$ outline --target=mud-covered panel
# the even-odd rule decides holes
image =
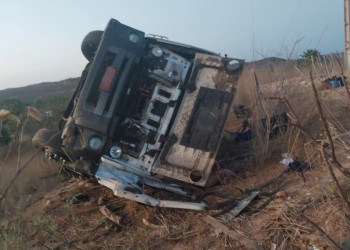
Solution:
[[[229,109],[233,98],[233,94],[216,89],[201,87],[198,94],[190,119],[180,143],[181,145],[206,151],[215,151],[220,140],[222,130],[223,130]]]

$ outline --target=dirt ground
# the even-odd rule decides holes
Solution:
[[[220,227],[213,227],[204,220],[209,215],[214,217],[220,211],[213,209],[202,212],[161,208],[154,208],[116,197],[110,190],[100,185],[94,180],[75,176],[70,178],[64,173],[59,173],[59,165],[45,160],[42,154],[38,154],[20,175],[1,205],[0,224],[0,249],[248,249],[247,246],[234,239]],[[254,156],[241,159],[221,162],[221,166],[234,172],[235,176],[225,183],[219,178],[219,185],[207,188],[206,192],[216,194],[206,196],[203,200],[212,208],[217,202],[232,199],[232,203],[271,180],[275,180],[262,189],[260,194],[236,217],[224,224],[229,231],[255,244],[255,249],[337,249],[350,235],[350,224],[342,201],[326,166],[320,157],[316,148],[294,128],[289,127],[283,134],[266,142],[257,139],[247,142],[234,143],[235,135],[231,133],[232,128],[242,123],[231,116],[217,159],[225,159],[247,152],[253,152]],[[316,113],[308,81],[301,78],[292,78],[284,83],[284,89],[280,90],[280,82],[260,85],[262,93],[267,96],[286,95],[305,129],[318,139],[326,139]],[[349,101],[343,88],[320,91],[325,114],[332,130],[332,137],[335,142],[337,157],[345,167],[349,168],[350,148],[350,116]],[[0,165],[0,191],[2,192],[16,172],[17,162],[17,151],[13,149],[5,164]],[[246,71],[247,76],[242,79],[248,83],[239,87],[235,104],[243,104],[248,107],[253,107],[255,100],[252,96],[251,76]],[[280,161],[284,152],[292,153],[298,160],[310,162],[312,167],[301,172],[288,170]],[[333,168],[347,199],[350,199],[350,182],[341,172]],[[121,218],[119,225],[110,220],[100,212],[101,206],[105,206],[115,215]],[[28,145],[23,145],[21,165],[33,154],[33,149]],[[170,197],[169,193],[157,190],[147,190],[160,197]],[[2,147],[1,152],[3,160],[8,149]],[[220,172],[214,171],[213,176],[218,176]]]

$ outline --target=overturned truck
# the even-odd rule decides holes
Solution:
[[[46,157],[59,161],[67,168],[85,175],[95,176],[100,183],[112,189],[115,195],[150,205],[157,206],[202,210],[207,205],[189,200],[191,196],[191,186],[205,186],[213,165],[223,133],[228,114],[231,108],[235,93],[235,88],[243,66],[244,60],[222,57],[218,54],[199,48],[171,41],[163,37],[153,35],[147,36],[143,32],[122,24],[112,18],[104,31],[91,31],[82,42],[82,52],[89,62],[83,72],[78,86],[59,124],[59,132],[40,129],[33,138],[34,145],[44,148]],[[187,197],[187,201],[159,200],[143,192],[145,185],[170,191]]]

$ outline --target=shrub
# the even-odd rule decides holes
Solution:
[[[7,127],[2,127],[0,137],[0,146],[5,146],[9,144],[11,140],[10,134],[6,128]]]

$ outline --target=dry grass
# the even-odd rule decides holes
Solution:
[[[240,79],[235,100],[235,105],[241,104],[252,109],[253,116],[248,121],[254,129],[256,135],[253,141],[254,150],[256,155],[256,165],[264,167],[268,159],[281,152],[288,152],[300,158],[305,158],[305,154],[303,144],[308,142],[301,138],[299,130],[294,128],[288,128],[286,132],[274,143],[268,136],[272,129],[267,121],[267,126],[262,126],[260,121],[263,117],[268,121],[276,114],[280,114],[286,110],[282,102],[274,100],[266,100],[265,97],[281,97],[286,96],[293,108],[297,116],[308,133],[317,138],[320,132],[317,115],[315,112],[315,105],[313,99],[309,97],[311,93],[309,74],[310,68],[318,81],[318,86],[321,90],[321,81],[332,76],[340,74],[341,70],[334,56],[325,56],[327,57],[315,59],[309,67],[297,68],[293,61],[288,61],[274,65],[271,65],[268,69],[264,68],[251,69],[244,71]],[[341,118],[338,111],[334,111],[334,107],[342,110],[349,109],[348,100],[344,100],[345,91],[336,90],[342,95],[340,103],[332,103],[335,99],[327,99],[326,92],[322,93],[325,104],[324,108],[328,113],[328,118],[332,120],[345,133],[348,128],[344,129],[339,121]],[[255,73],[258,85],[254,84],[255,80],[254,75]],[[332,111],[328,108],[331,107]],[[336,114],[331,113],[336,112]]]
[[[329,235],[336,242],[341,242],[348,234],[350,230],[350,225],[344,214],[339,207],[338,199],[329,196],[328,190],[320,190],[319,196],[310,201],[306,204],[301,204],[300,201],[294,200],[290,197],[286,199],[276,199],[272,202],[262,211],[251,216],[240,216],[232,221],[231,225],[234,229],[247,237],[253,237],[259,242],[267,247],[277,246],[277,249],[293,249],[298,248],[305,249],[309,249],[311,245],[327,247],[331,249],[335,248],[334,244],[323,235],[320,231],[301,216],[303,212],[307,218],[315,223]]]
[[[311,244],[333,248],[332,244],[313,226],[301,216],[300,211],[317,224],[339,244],[350,234],[350,225],[343,212],[342,204],[332,182],[322,183],[322,179],[327,177],[318,159],[317,149],[308,142],[295,128],[287,127],[286,131],[272,140],[268,135],[272,128],[261,126],[260,120],[265,116],[269,119],[284,108],[280,103],[263,98],[273,96],[287,96],[298,117],[307,131],[320,140],[325,139],[315,114],[313,100],[308,97],[311,92],[306,74],[309,69],[297,69],[289,62],[283,65],[273,66],[267,70],[263,69],[256,70],[262,98],[258,99],[257,91],[254,82],[253,71],[245,71],[242,75],[235,100],[235,104],[242,104],[253,109],[253,116],[249,121],[257,133],[253,141],[255,160],[247,159],[234,163],[239,171],[239,177],[226,186],[218,188],[218,192],[226,193],[229,197],[242,195],[238,190],[251,189],[278,174],[282,167],[278,165],[282,152],[288,152],[302,160],[310,162],[314,165],[314,169],[306,173],[306,182],[293,172],[285,177],[285,185],[276,185],[287,192],[289,196],[282,198],[276,198],[261,211],[251,215],[245,213],[232,220],[229,225],[238,232],[262,244],[265,248],[271,248],[275,244],[280,249],[291,249],[295,248],[308,249]],[[23,246],[30,248],[62,248],[95,249],[114,248],[127,249],[190,248],[201,249],[208,248],[215,249],[227,247],[238,249],[242,246],[200,221],[201,214],[196,212],[170,209],[160,209],[149,207],[133,202],[114,197],[110,191],[92,182],[73,180],[51,194],[38,196],[41,200],[30,206],[34,198],[30,198],[28,202],[24,202],[27,207],[23,216],[13,211],[12,215],[16,216],[1,222],[0,235],[8,235],[6,239],[1,238],[0,246],[7,244],[19,248]],[[346,161],[350,151],[350,140],[349,136],[350,122],[350,110],[342,88],[321,92],[324,110],[332,132],[332,137],[336,142],[336,148],[341,160]],[[32,183],[36,174],[31,170],[22,174],[31,180],[20,179],[11,194],[23,202],[28,194],[37,194],[30,187],[39,188]],[[125,218],[125,224],[121,227],[112,223],[99,213],[97,201],[100,196],[106,196],[106,206],[116,214]],[[335,63],[327,58],[328,61],[313,62],[312,68],[319,80],[329,77],[338,71]],[[1,172],[10,176],[15,173],[8,166],[17,164],[16,153],[17,145],[13,145],[7,164]],[[73,204],[69,202],[74,195],[81,192],[89,193],[90,201]],[[47,162],[37,157],[34,162],[36,169],[42,174],[47,167]],[[340,183],[348,196],[350,193],[350,185],[342,178]],[[227,148],[232,147],[232,138],[227,137],[225,143]],[[225,157],[238,151],[232,150],[227,155],[220,153]],[[22,155],[24,161],[28,156]],[[9,228],[10,223],[15,227]]]

